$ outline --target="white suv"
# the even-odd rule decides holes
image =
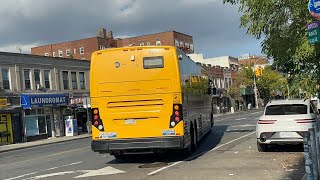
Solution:
[[[275,100],[270,102],[266,105],[265,110],[263,114],[259,119],[256,127],[257,147],[259,151],[268,151],[268,144],[294,144],[303,142],[303,138],[307,133],[308,129],[312,127],[318,119],[318,112],[316,107],[311,103],[310,99],[300,99],[298,100]]]

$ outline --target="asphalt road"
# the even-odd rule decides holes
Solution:
[[[122,179],[230,179],[300,179],[303,175],[303,161],[302,146],[273,147],[272,152],[261,153],[256,151],[255,127],[256,121],[263,111],[249,111],[235,114],[228,114],[215,118],[215,125],[210,133],[200,142],[199,147],[193,155],[186,157],[177,152],[170,152],[160,155],[149,154],[143,155],[132,155],[126,160],[115,160],[114,157],[107,154],[98,154],[91,151],[89,138],[25,149],[0,153],[0,180],[25,179]]]

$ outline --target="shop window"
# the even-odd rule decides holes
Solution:
[[[50,53],[45,53],[44,57],[45,56],[47,56],[48,58],[49,54]]]
[[[72,87],[72,89],[75,89],[73,90],[78,89],[77,81],[77,77],[76,72],[71,72]]]
[[[24,81],[25,89],[27,90],[31,90],[31,85],[30,74],[30,70],[29,69],[25,69],[24,72]]]
[[[10,72],[8,68],[2,68],[2,77],[3,89],[8,90],[10,90],[11,89],[10,84]]]
[[[69,88],[69,76],[68,71],[62,71],[63,81],[63,86],[64,90],[68,90]]]
[[[179,47],[179,42],[176,38],[175,40],[175,46],[178,47]]]
[[[32,116],[26,116],[25,118],[26,128],[26,132],[27,136],[34,136],[39,134],[38,122],[36,117]]]
[[[85,82],[85,77],[84,72],[79,72],[80,85],[80,89],[86,89]]]
[[[46,120],[45,116],[38,116],[38,120],[39,134],[43,134],[47,133]]]

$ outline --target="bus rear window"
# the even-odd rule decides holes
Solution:
[[[143,59],[143,63],[144,69],[162,68],[164,67],[164,63],[163,56],[158,56],[156,57],[144,57]]]
[[[302,104],[288,104],[284,105],[275,105],[267,106],[266,110],[265,115],[292,115],[303,114],[307,114],[307,106]]]

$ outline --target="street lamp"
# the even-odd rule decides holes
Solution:
[[[257,88],[256,83],[256,78],[255,67],[256,63],[261,59],[257,59],[254,64],[253,66],[254,70],[254,91],[255,101],[256,109],[260,108],[258,106]]]

